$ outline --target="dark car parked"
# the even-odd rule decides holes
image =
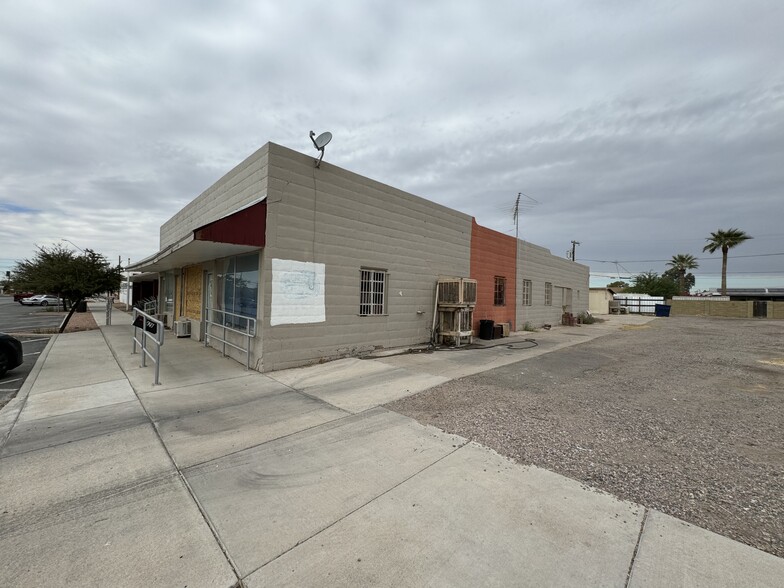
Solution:
[[[4,333],[0,333],[0,378],[8,371],[15,368],[23,363],[23,350],[21,342],[17,339]]]

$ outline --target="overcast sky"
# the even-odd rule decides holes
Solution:
[[[0,270],[62,238],[110,257],[138,260],[157,251],[159,225],[268,140],[313,155],[308,130],[333,132],[324,160],[473,215],[480,224],[514,235],[511,208],[519,191],[539,201],[520,217],[520,235],[564,257],[572,239],[580,241],[576,259],[592,266],[592,286],[607,283],[601,276],[665,270],[664,260],[682,252],[701,257],[697,287],[718,286],[721,256],[701,253],[707,235],[720,228],[738,227],[756,238],[731,251],[729,267],[729,287],[784,286],[784,1],[631,1],[393,2],[98,2],[4,2],[0,35]]]

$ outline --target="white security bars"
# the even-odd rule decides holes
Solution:
[[[222,355],[226,356],[226,345],[238,350],[246,355],[246,369],[250,369],[250,354],[251,340],[255,337],[256,331],[256,319],[235,313],[228,312],[216,309],[207,309],[207,317],[204,336],[204,347],[208,346],[209,340],[212,339],[216,340],[222,344]],[[245,346],[243,347],[230,342],[227,338],[227,332],[234,333],[244,337]],[[218,329],[222,329],[221,336],[214,334],[212,327]]]

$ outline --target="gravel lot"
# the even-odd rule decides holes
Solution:
[[[771,553],[784,557],[784,321],[771,321],[674,317],[624,329],[605,337],[452,382],[393,403],[388,408],[481,443],[523,464],[534,464],[582,481],[587,485],[664,512]]]

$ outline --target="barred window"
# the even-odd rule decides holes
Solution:
[[[385,289],[387,273],[385,270],[369,269],[362,269],[360,283],[360,315],[383,315],[385,312]]]
[[[532,306],[532,280],[523,280],[522,287],[522,304],[525,306]]]
[[[505,306],[505,289],[506,281],[505,277],[497,276],[495,277],[494,294],[494,306]]]
[[[552,306],[552,300],[553,288],[552,283],[548,282],[545,282],[545,306]]]

